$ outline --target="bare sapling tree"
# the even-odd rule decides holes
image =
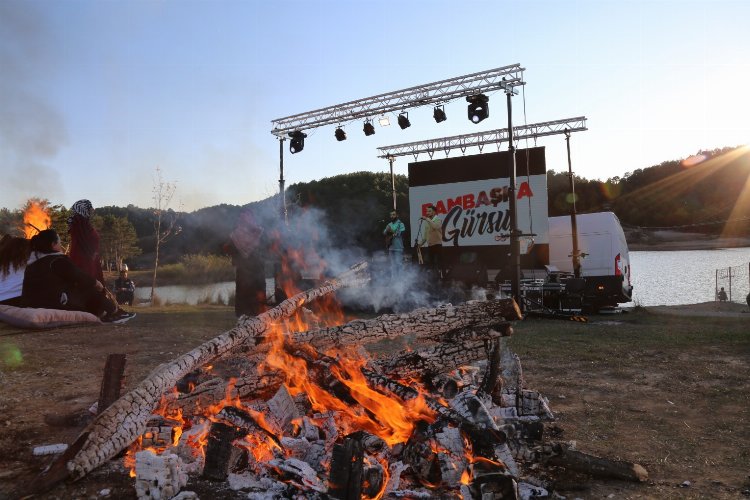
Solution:
[[[153,189],[153,199],[156,207],[153,210],[154,218],[155,242],[155,257],[150,299],[152,306],[154,299],[154,292],[156,285],[160,246],[173,236],[178,235],[182,228],[177,223],[179,217],[179,213],[169,208],[171,202],[176,190],[176,182],[168,182],[163,179],[161,169],[156,166]]]

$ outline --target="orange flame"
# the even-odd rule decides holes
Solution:
[[[433,422],[437,416],[427,405],[423,396],[405,402],[393,394],[384,394],[369,387],[361,369],[365,363],[365,359],[340,355],[337,364],[330,367],[331,374],[347,387],[349,394],[360,406],[352,406],[326,391],[309,378],[307,363],[303,359],[289,355],[284,349],[284,336],[279,328],[274,328],[269,336],[273,346],[261,368],[268,367],[283,372],[291,395],[305,393],[317,412],[337,411],[337,424],[345,434],[358,430],[364,430],[380,437],[389,445],[406,442],[411,434],[418,420]]]
[[[51,219],[46,210],[46,208],[43,203],[36,201],[31,201],[29,206],[23,215],[24,229],[25,237],[30,238],[37,234],[37,233],[50,227],[51,225]]]

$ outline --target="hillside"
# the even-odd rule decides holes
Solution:
[[[750,241],[750,147],[738,147],[701,152],[685,160],[673,160],[602,181],[575,177],[576,206],[579,213],[612,210],[618,215],[634,248],[708,248],[718,246],[747,246]],[[305,222],[315,230],[314,239],[323,238],[328,247],[358,249],[367,253],[384,248],[381,233],[392,205],[391,180],[388,173],[356,172],[288,186],[287,201],[289,217],[298,218],[304,214]],[[279,225],[280,204],[277,196],[243,206],[224,204],[178,214],[181,233],[161,247],[162,263],[176,262],[185,254],[218,254],[233,228],[240,212],[248,206],[261,216],[268,232]],[[153,210],[131,206],[124,207],[97,207],[97,214],[125,217],[134,227],[142,254],[131,262],[137,267],[148,267],[153,261],[154,241]],[[563,215],[570,212],[569,180],[566,172],[549,171],[547,175],[549,215]],[[397,203],[408,231],[408,179],[399,174],[396,178]],[[20,211],[0,210],[0,232],[10,232],[19,225]],[[56,207],[63,211],[52,219],[64,221],[65,207]]]

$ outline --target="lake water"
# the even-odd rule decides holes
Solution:
[[[750,289],[747,267],[750,262],[750,247],[740,248],[709,250],[675,251],[630,251],[634,301],[623,306],[641,305],[646,306],[691,304],[714,300],[716,269],[743,266],[744,273],[737,279],[733,279],[733,302],[743,302]],[[193,305],[200,303],[213,303],[228,304],[229,300],[234,294],[235,285],[233,281],[206,285],[188,286],[165,286],[156,288],[155,293],[165,303],[176,304],[185,303]],[[150,293],[150,287],[137,287],[136,292],[136,301],[147,301]],[[267,294],[273,293],[273,279],[267,279]],[[720,285],[728,288],[726,283]]]
[[[747,267],[750,262],[750,247],[739,248],[708,250],[674,251],[630,251],[630,255],[632,274],[633,304],[644,306],[692,304],[714,300],[716,269],[738,266],[744,266],[742,276],[732,282],[733,293],[732,301],[744,303],[749,288]],[[728,285],[724,283],[719,285],[728,289]]]

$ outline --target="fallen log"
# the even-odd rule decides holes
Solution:
[[[242,316],[235,327],[181,356],[171,363],[161,365],[134,389],[116,401],[87,426],[75,442],[77,453],[71,458],[63,457],[69,477],[76,481],[92,470],[113,457],[132,443],[143,431],[149,418],[165,393],[175,386],[178,381],[189,372],[228,353],[248,343],[254,345],[258,337],[262,336],[273,322],[292,315],[305,304],[349,284],[362,282],[362,275],[367,269],[366,262],[355,266],[338,277],[324,283],[318,287],[298,294],[256,317]],[[35,482],[34,491],[44,491],[66,477],[42,475]]]
[[[648,472],[644,467],[636,463],[615,460],[599,457],[575,450],[573,450],[561,445],[557,453],[548,458],[547,463],[563,467],[574,471],[592,475],[594,477],[615,479],[636,482],[645,482],[648,478]]]

